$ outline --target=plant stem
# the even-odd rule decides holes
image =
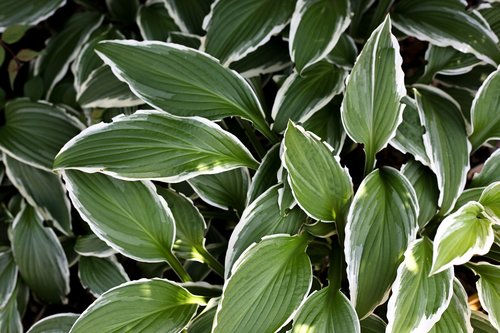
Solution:
[[[183,282],[190,282],[193,280],[192,279],[183,266],[171,251],[167,253],[165,253],[165,257],[167,262],[174,271],[182,281]]]
[[[224,277],[224,266],[210,253],[203,247],[195,249],[198,251],[198,252],[202,257],[205,263],[217,274],[222,277]]]
[[[365,177],[370,173],[372,172],[375,166],[375,154],[373,154],[369,151],[365,149],[365,160],[364,177]]]

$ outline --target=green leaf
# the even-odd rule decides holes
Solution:
[[[416,98],[419,114],[426,131],[423,136],[425,147],[430,163],[431,170],[436,174],[438,186],[440,193],[438,202],[439,210],[439,215],[443,216],[452,209],[460,193],[463,189],[466,181],[467,172],[469,168],[469,159],[470,145],[466,137],[465,126],[458,104],[450,97],[443,92],[436,88],[428,86],[418,85],[418,90],[414,90]]]
[[[129,87],[123,82],[119,81],[108,66],[104,65],[91,72],[87,79],[83,82],[77,91],[77,100],[82,108],[95,108],[126,107],[144,104],[142,100],[138,98],[131,92]]]
[[[498,39],[488,26],[484,24],[483,18],[477,13],[468,13],[465,9],[465,2],[458,0],[443,0],[438,3],[433,0],[403,0],[398,3],[395,10],[392,14],[395,26],[400,30],[406,34],[431,43],[437,46],[445,47],[450,46],[462,52],[474,54],[478,58],[488,63],[495,65],[500,63],[500,49],[497,44]]]
[[[105,3],[111,17],[114,21],[122,22],[127,25],[130,25],[134,23],[137,16],[139,5],[139,0],[106,0]]]
[[[480,187],[478,188],[473,188],[464,190],[460,195],[456,202],[454,207],[450,212],[450,214],[455,212],[470,201],[479,201],[479,199],[481,195],[485,188],[486,187]]]
[[[323,61],[311,66],[300,75],[295,71],[283,84],[278,92],[273,105],[272,116],[274,120],[273,129],[282,133],[286,128],[288,121],[302,122],[306,120],[322,108],[344,89],[344,82],[347,72],[326,61]]]
[[[438,227],[433,246],[433,264],[431,272],[433,274],[440,272],[454,265],[460,265],[469,261],[473,255],[483,255],[489,252],[494,240],[494,233],[491,222],[482,215],[484,209],[482,205],[476,202],[470,202],[456,212],[446,217]]]
[[[434,216],[438,209],[437,203],[438,201],[439,192],[435,175],[433,174],[431,170],[415,160],[411,160],[406,164],[404,165],[401,171],[405,177],[409,180],[413,187],[417,196],[419,209],[418,218],[418,224],[420,228],[424,227]]]
[[[152,40],[167,41],[171,31],[178,31],[179,29],[174,21],[169,14],[163,3],[150,3],[140,6],[137,17],[137,24],[144,40]]]
[[[9,250],[0,252],[0,309],[6,306],[10,299],[14,293],[16,285],[17,280],[18,268],[16,264],[12,255],[12,252]]]
[[[482,187],[487,186],[492,183],[500,180],[500,150],[495,150],[491,155],[485,162],[479,174],[474,174],[474,175],[470,183],[470,187]]]
[[[69,333],[72,326],[79,316],[78,314],[70,313],[59,313],[44,318],[38,321],[29,329],[27,333]]]
[[[0,46],[0,66],[2,66],[4,62],[5,58],[5,50],[3,46]],[[4,101],[2,101],[1,106],[2,107],[3,107]]]
[[[496,181],[498,182],[493,183],[484,189],[479,199],[479,203],[484,206],[486,217],[488,217],[492,223],[500,224],[500,181]]]
[[[290,26],[290,41],[289,45],[291,58],[295,63],[298,72],[301,73],[303,69],[313,64],[326,57],[333,49],[337,43],[341,35],[347,28],[350,22],[350,2],[347,0],[333,1],[326,0],[302,1],[297,2]]]
[[[17,289],[7,301],[4,307],[0,307],[0,332],[5,333],[16,333],[23,332],[23,328],[21,319],[22,319],[18,309],[17,298],[16,300],[17,293]]]
[[[44,219],[53,221],[58,230],[67,235],[71,235],[71,224],[70,203],[66,195],[66,191],[60,177],[51,172],[35,168],[27,164],[21,162],[5,154],[3,156],[3,162],[5,166],[7,175],[12,183],[31,206],[35,207],[40,213]]]
[[[345,295],[339,290],[332,290],[332,286],[328,286],[317,292],[313,292],[301,307],[293,321],[292,333],[337,332],[342,332],[349,333],[354,332],[359,333],[361,332],[359,320],[353,307]]]
[[[187,329],[187,333],[210,333],[213,323],[217,308],[217,303],[212,302],[213,298],[208,304],[206,308],[195,318],[191,321]]]
[[[342,120],[347,133],[355,142],[363,143],[366,154],[365,174],[369,173],[375,165],[375,154],[387,145],[391,138],[395,136],[397,128],[402,120],[403,106],[400,102],[401,98],[407,93],[404,84],[404,74],[401,68],[402,59],[399,53],[399,44],[391,32],[391,21],[388,15],[385,20],[372,34],[363,48],[347,81],[345,94],[341,110]]]
[[[110,41],[99,44],[96,48],[97,52],[112,69],[114,73],[119,79],[128,83],[132,91],[146,102],[158,109],[167,111],[180,116],[200,116],[213,120],[229,116],[240,116],[253,122],[259,131],[269,137],[273,137],[264,118],[264,114],[257,97],[248,83],[236,73],[222,67],[217,60],[201,52],[175,44],[156,42],[138,42],[130,41]],[[155,78],[153,83],[150,78]]]
[[[163,332],[180,332],[188,323],[194,315],[201,301],[199,297],[193,295],[181,286],[167,280],[156,279],[148,280],[143,279],[137,281],[129,282],[112,289],[102,295],[84,311],[72,328],[70,333],[82,333],[95,332],[108,333],[120,331]]]
[[[381,318],[374,314],[371,314],[371,315],[360,321],[361,331],[361,333],[384,333],[387,325]]]
[[[0,32],[4,31],[5,28],[15,24],[20,25],[35,25],[51,16],[57,9],[65,4],[67,0],[41,0],[34,3],[30,0],[3,0],[0,4]]]
[[[291,320],[294,313],[299,307],[311,287],[312,279],[312,272],[310,260],[306,253],[307,241],[306,237],[282,235],[263,237],[263,240],[247,249],[232,268],[232,275],[224,284],[223,295],[214,321],[212,333],[227,332],[251,333],[256,332],[273,332],[278,330]],[[281,258],[278,262],[269,258]]]
[[[39,52],[29,49],[22,49],[16,54],[17,58],[21,61],[27,62],[32,60],[38,56],[39,54]]]
[[[500,266],[496,266],[485,262],[475,264],[470,262],[468,266],[481,278],[477,281],[476,285],[478,292],[480,302],[482,306],[487,312],[492,325],[498,330],[500,330],[500,281],[498,278],[500,275]]]
[[[478,311],[472,311],[471,314],[471,323],[475,333],[498,333],[498,331],[493,327],[489,321],[487,316],[483,313]]]
[[[455,277],[453,280],[453,294],[448,307],[438,321],[428,333],[447,333],[452,332],[461,333],[474,332],[470,322],[471,312],[467,302],[467,294],[460,282]]]
[[[280,144],[275,144],[272,148],[268,150],[261,163],[254,175],[251,182],[248,195],[248,203],[251,203],[259,196],[272,186],[278,183],[277,176],[281,163],[279,152],[280,148]]]
[[[82,256],[79,260],[78,268],[79,268],[78,274],[83,287],[87,289],[96,297],[98,297],[102,294],[110,289],[128,281],[129,279],[126,273],[121,265],[114,256],[102,258],[87,256]]]
[[[500,9],[500,4],[494,0],[491,0],[486,3],[482,3],[478,9],[483,18],[485,19],[491,28],[498,37],[500,37],[500,18],[498,12]]]
[[[233,170],[211,175],[202,175],[189,179],[188,182],[201,199],[211,205],[223,209],[234,209],[241,213],[246,206],[248,188],[250,181],[250,176],[246,168],[239,168]]]
[[[1,38],[1,40],[7,44],[13,44],[19,41],[24,36],[26,32],[29,28],[30,27],[25,25],[19,24],[15,24],[7,27],[3,32]]]
[[[13,223],[13,227],[12,250],[22,278],[36,295],[45,302],[52,303],[57,303],[64,302],[69,291],[69,272],[68,263],[62,247],[56,235],[52,229],[43,226],[43,221],[34,209],[30,205],[25,205],[16,217]]]
[[[227,279],[235,262],[251,244],[259,242],[265,236],[276,234],[296,234],[301,226],[306,220],[305,214],[299,209],[292,209],[286,214],[281,214],[278,204],[278,197],[279,185],[275,185],[270,188],[252,202],[245,210],[242,215],[240,220],[233,231],[229,240],[228,247],[225,259],[225,274]]]
[[[101,23],[103,18],[100,14],[93,12],[81,12],[74,15],[68,20],[61,31],[48,41],[47,46],[40,54],[35,64],[34,74],[43,77],[45,86],[48,91],[46,96],[50,96],[52,90],[56,84],[64,77],[71,62],[75,60],[81,47],[87,41],[91,34]]]
[[[374,171],[367,176],[360,185],[350,208],[345,229],[345,258],[347,265],[347,275],[349,282],[351,300],[360,318],[365,318],[380,304],[385,302],[392,284],[396,276],[396,271],[403,258],[403,253],[416,236],[418,207],[417,197],[409,181],[396,170],[386,167]]]
[[[104,242],[100,239],[94,234],[90,234],[83,236],[78,236],[74,248],[75,252],[82,256],[90,256],[104,258],[112,255],[117,252],[110,247]]]
[[[201,46],[202,38],[202,37],[188,33],[180,32],[175,31],[170,33],[168,40],[171,43],[178,44],[197,50],[199,50]]]
[[[352,183],[347,169],[341,167],[338,156],[334,157],[331,149],[312,133],[308,133],[301,127],[289,122],[284,139],[284,150],[282,158],[284,165],[288,172],[288,179],[295,198],[300,206],[313,218],[325,221],[333,221],[344,214],[353,193]]]
[[[95,172],[100,172],[128,180],[141,179],[151,179],[172,182],[179,182],[199,175],[217,173],[240,167],[256,168],[258,164],[247,150],[234,135],[222,130],[218,125],[200,117],[180,118],[164,112],[152,111],[138,111],[132,115],[115,117],[112,123],[101,123],[90,127],[71,140],[61,150],[54,161],[54,168],[59,169],[67,168]]]
[[[348,69],[352,69],[357,57],[358,53],[357,47],[355,42],[347,33],[343,33],[339,39],[333,50],[327,55],[326,59],[331,62],[343,68]]]
[[[7,103],[5,107],[5,124],[0,127],[0,148],[8,155],[22,162],[44,170],[51,171],[54,158],[57,153],[68,140],[77,134],[83,129],[83,125],[74,118],[67,114],[64,110],[47,103],[41,102],[32,102],[26,99],[17,99]]]
[[[221,1],[219,0],[214,2],[210,14],[204,19],[204,28],[207,32],[205,44],[205,51],[220,60],[222,64],[227,65],[232,62],[243,58],[248,54],[267,42],[272,36],[278,33],[287,25],[291,18],[295,7],[295,0],[270,1],[264,0],[227,0]]]
[[[183,32],[193,33],[194,34],[203,35],[204,33],[202,26],[203,20],[210,10],[210,6],[213,0],[164,0],[164,3],[174,21],[180,27]]]
[[[432,260],[432,244],[429,239],[424,238],[416,241],[411,245],[405,253],[405,259],[398,269],[397,277],[392,288],[393,294],[389,300],[387,313],[388,321],[388,326],[386,332],[426,332],[432,328],[448,307],[453,294],[453,268],[449,268],[442,272],[429,276],[431,270]]]
[[[500,115],[497,111],[500,107],[500,68],[499,68],[490,74],[483,83],[476,95],[473,102],[471,112],[471,120],[472,118],[470,140],[474,151],[484,143],[492,139],[500,139]]]

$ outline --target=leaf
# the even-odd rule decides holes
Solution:
[[[500,107],[500,68],[499,68],[490,74],[483,83],[476,95],[472,104],[471,115],[472,120],[471,125],[471,133],[469,138],[474,151],[484,143],[492,139],[500,139],[500,116],[497,111]]]
[[[346,30],[350,22],[350,4],[349,0],[333,1],[326,0],[302,1],[297,2],[292,18],[290,26],[290,41],[289,45],[291,58],[294,62],[298,72],[301,73],[303,69],[319,61],[332,51],[344,30]]]
[[[284,131],[289,120],[297,122],[301,122],[305,121],[331,101],[335,95],[341,93],[344,88],[344,81],[347,74],[346,71],[326,61],[323,61],[313,65],[303,72],[301,77],[297,72],[292,73],[283,84],[278,92],[273,105],[272,116],[274,120],[273,129],[279,132]]]
[[[127,85],[116,78],[109,67],[104,65],[91,72],[87,79],[83,82],[77,91],[77,102],[84,108],[94,108],[98,107],[102,108],[135,106],[145,104],[142,100],[138,98],[132,93]]]
[[[347,33],[343,33],[339,39],[333,50],[327,55],[326,59],[331,62],[343,68],[348,69],[352,69],[357,57],[358,53],[357,47],[354,41]]]
[[[71,140],[61,150],[54,161],[54,169],[79,169],[89,172],[100,172],[127,180],[144,179],[151,179],[169,182],[179,182],[199,175],[218,173],[240,167],[256,168],[258,164],[247,150],[234,135],[222,130],[218,125],[200,117],[180,118],[164,112],[152,111],[138,111],[131,115],[114,117],[112,124],[101,123],[90,127]]]
[[[69,272],[68,263],[62,247],[56,235],[52,229],[43,227],[41,218],[31,206],[25,205],[16,217],[13,223],[12,250],[22,278],[28,285],[33,292],[43,301],[49,303],[60,303],[66,300],[66,296],[69,292]]]
[[[174,21],[169,14],[163,3],[147,3],[139,8],[137,19],[137,24],[144,40],[152,40],[167,41],[171,31],[178,31],[179,29]]]
[[[361,333],[359,320],[353,307],[345,295],[339,290],[332,290],[332,286],[328,286],[317,292],[313,292],[306,300],[299,310],[294,320],[293,324],[292,333],[336,332],[343,332],[347,333],[354,332]]]
[[[459,51],[473,54],[478,58],[493,65],[500,63],[500,50],[497,44],[498,39],[487,25],[484,24],[483,19],[478,13],[469,13],[465,11],[465,2],[458,0],[444,0],[438,3],[432,0],[405,0],[399,2],[392,16],[396,27],[407,35],[415,37],[423,41],[427,41],[437,46],[445,47],[451,46]]]
[[[474,332],[470,322],[471,312],[467,302],[467,294],[460,282],[455,277],[453,280],[453,294],[448,307],[438,321],[428,333],[445,333],[452,332],[461,333]]]
[[[109,41],[99,44],[96,48],[99,55],[111,68],[116,76],[121,80],[127,82],[133,92],[146,102],[158,109],[167,111],[173,114],[181,116],[200,116],[213,120],[229,116],[239,116],[253,122],[259,131],[271,138],[273,137],[264,118],[264,114],[257,97],[247,82],[236,73],[222,67],[217,60],[201,52],[175,44],[156,42],[138,42],[130,41]],[[153,83],[150,78],[155,78]]]
[[[202,35],[204,34],[202,27],[203,20],[210,10],[210,6],[213,0],[164,0],[165,5],[176,24],[180,27],[183,32],[187,32]]]
[[[477,311],[471,311],[471,323],[473,327],[475,333],[497,333],[498,331],[492,326],[487,317],[484,313]]]
[[[282,235],[263,237],[263,240],[247,249],[234,265],[232,271],[232,275],[224,284],[223,295],[217,311],[212,330],[213,333],[226,332],[273,332],[278,330],[290,321],[311,287],[312,277],[311,263],[306,253],[307,242],[306,237]],[[273,257],[281,259],[278,261],[268,259]]]
[[[15,262],[11,252],[12,251],[9,250],[0,252],[0,309],[6,307],[15,290],[17,280],[18,268]]]
[[[500,150],[495,150],[491,155],[485,162],[479,174],[474,174],[474,175],[470,183],[470,187],[482,187],[487,186],[492,183],[500,180]]]
[[[416,98],[419,114],[426,131],[423,136],[424,140],[425,149],[430,162],[430,168],[436,174],[438,187],[440,190],[438,205],[440,208],[438,214],[442,216],[449,212],[453,207],[460,193],[463,189],[466,181],[467,170],[469,169],[469,159],[470,145],[466,137],[465,126],[459,107],[453,99],[438,89],[428,86],[419,85],[418,90],[414,90]],[[453,154],[449,153],[451,150]]]
[[[21,49],[17,54],[17,58],[21,61],[27,62],[32,60],[38,56],[39,54],[39,52],[29,49]]]
[[[53,221],[58,230],[67,235],[72,234],[71,227],[70,203],[66,195],[66,191],[60,177],[50,172],[32,167],[13,158],[8,155],[4,154],[3,161],[9,179],[31,206],[35,207],[40,213],[44,219]]]
[[[176,32],[171,32],[168,39],[168,42],[185,46],[196,50],[200,49],[201,44],[202,40],[202,37],[188,33],[180,32],[174,31]]]
[[[75,323],[70,332],[75,333],[99,332],[103,333],[121,331],[164,332],[180,332],[188,323],[195,313],[201,301],[199,297],[193,295],[181,286],[167,280],[155,279],[150,280],[142,279],[123,284],[110,290],[102,295],[84,311]]]
[[[34,73],[37,76],[41,76],[44,80],[44,84],[47,89],[47,96],[50,96],[52,90],[56,84],[64,77],[71,62],[76,59],[81,46],[87,41],[91,34],[101,23],[103,18],[100,14],[93,12],[81,12],[71,16],[64,26],[62,31],[57,34],[48,41],[47,46],[40,54],[35,64]]]
[[[13,58],[9,61],[7,71],[8,73],[10,86],[11,90],[14,90],[14,86],[15,80],[17,76],[20,69],[20,64],[17,63],[16,59]]]
[[[433,264],[431,274],[443,271],[454,265],[460,265],[469,261],[473,255],[483,255],[489,252],[494,240],[494,234],[492,224],[489,220],[482,216],[483,206],[476,202],[470,202],[456,212],[446,217],[439,226],[434,240],[433,251]]]
[[[500,271],[500,267],[484,262],[475,264],[469,262],[468,266],[481,278],[477,281],[476,285],[478,292],[480,302],[483,308],[488,312],[488,316],[492,325],[498,330],[500,330],[500,282],[498,278]]]
[[[72,326],[79,316],[78,314],[70,313],[59,313],[44,318],[38,321],[29,329],[27,333],[69,333]]]
[[[449,268],[435,275],[429,276],[431,270],[432,260],[432,244],[429,239],[424,238],[416,241],[411,245],[405,253],[405,259],[398,269],[397,277],[392,288],[393,294],[389,300],[387,313],[388,323],[386,332],[426,332],[431,329],[436,322],[438,322],[442,315],[448,307],[453,294],[453,268]]]
[[[137,16],[139,5],[139,0],[106,0],[105,2],[111,18],[115,21],[121,22],[127,25],[130,25],[134,23]]]
[[[207,333],[211,332],[212,327],[217,308],[217,303],[214,303],[210,308],[210,301],[206,308],[195,318],[191,321],[187,329],[187,333]]]
[[[301,127],[289,122],[284,139],[284,151],[282,157],[284,165],[288,172],[288,179],[295,198],[299,204],[310,217],[325,221],[334,221],[343,215],[353,194],[352,182],[347,170],[340,165],[338,156],[333,156],[331,149],[312,134],[307,132]]]
[[[98,297],[102,294],[110,289],[128,281],[129,279],[123,268],[113,255],[106,258],[102,258],[87,256],[82,256],[79,260],[79,268],[78,275],[83,287],[87,289],[96,297]]]
[[[69,313],[59,313],[54,315],[48,316],[38,321],[29,329],[27,333],[69,333],[72,326],[79,316],[79,314]]]
[[[37,1],[35,5],[31,0],[5,0],[0,3],[0,32],[4,32],[5,28],[15,24],[20,25],[35,25],[51,16],[58,8],[63,6],[66,2],[65,0],[45,0]]]
[[[278,33],[287,25],[291,18],[295,7],[295,0],[270,1],[262,0],[216,0],[212,6],[210,14],[204,19],[203,26],[207,32],[205,44],[205,51],[221,61],[222,64],[227,65],[233,62],[241,59],[265,43],[274,35]]]
[[[251,203],[259,196],[272,186],[278,183],[277,174],[280,167],[281,163],[279,152],[280,148],[280,144],[277,144],[270,148],[267,152],[262,161],[259,167],[256,171],[252,179],[249,190],[248,197],[248,203]]]
[[[202,200],[215,207],[223,209],[234,209],[241,213],[246,206],[248,188],[250,180],[250,176],[246,168],[239,168],[221,173],[210,175],[202,175],[189,179],[188,182],[192,187],[195,192],[199,195]]]
[[[381,318],[374,314],[371,314],[371,315],[360,321],[361,331],[363,333],[384,333],[387,325]]]
[[[29,28],[30,27],[25,25],[19,24],[15,24],[7,27],[3,32],[1,38],[1,40],[7,44],[13,44],[17,42],[22,39],[26,32]]]
[[[63,110],[50,104],[41,102],[32,102],[26,99],[16,99],[7,103],[5,107],[5,124],[0,127],[0,148],[6,154],[22,162],[47,171],[51,171],[54,158],[56,154],[65,143],[71,138],[80,132],[83,127],[77,120],[70,116]]]
[[[275,185],[270,188],[252,202],[244,211],[240,220],[233,231],[229,240],[225,261],[225,275],[226,279],[230,276],[231,270],[237,260],[243,253],[248,248],[254,243],[258,242],[265,236],[276,234],[288,234],[293,235],[297,233],[306,219],[305,213],[298,209],[292,209],[286,214],[281,214],[278,204],[278,197],[279,185]]]
[[[439,192],[435,175],[433,174],[431,170],[418,162],[414,160],[410,160],[407,164],[404,165],[401,171],[405,177],[409,180],[413,187],[417,196],[419,209],[418,218],[418,222],[419,228],[424,227],[435,215],[438,209],[437,203],[438,201]]]
[[[105,242],[100,239],[94,234],[91,234],[83,236],[78,236],[74,248],[75,252],[82,256],[90,256],[103,258],[108,257],[116,253],[114,249],[110,248]]]
[[[485,214],[488,219],[493,223],[500,224],[500,181],[497,181],[486,187],[482,193],[479,199],[479,203],[484,206]]]
[[[397,127],[402,121],[403,106],[400,102],[401,98],[407,93],[404,84],[404,74],[401,68],[402,59],[399,53],[399,46],[397,40],[391,33],[391,21],[388,15],[385,20],[371,35],[360,54],[347,81],[345,94],[341,109],[342,120],[347,133],[355,142],[363,143],[366,154],[365,174],[369,173],[375,165],[375,154],[387,145],[391,138],[395,136]]]
[[[350,208],[345,229],[345,256],[351,299],[360,319],[364,319],[380,304],[385,302],[392,284],[395,278],[398,266],[403,260],[403,253],[416,236],[418,207],[417,197],[409,181],[396,170],[386,167],[374,171],[365,178],[359,187]]]
[[[5,49],[2,47],[0,47],[0,66],[2,66],[4,62],[5,58]],[[0,103],[3,108],[4,101],[1,102],[3,103]]]
[[[483,187],[479,187],[481,188],[473,188],[464,190],[460,195],[456,202],[454,207],[450,212],[450,214],[455,212],[470,201],[479,201],[479,199],[482,193],[485,188]]]
[[[21,319],[22,319],[20,314],[18,310],[18,306],[16,298],[17,294],[16,290],[7,301],[4,307],[0,307],[0,332],[5,333],[16,333],[23,332],[23,327]]]

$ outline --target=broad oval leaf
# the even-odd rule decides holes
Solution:
[[[287,214],[282,214],[278,205],[279,191],[279,185],[275,185],[270,188],[252,202],[245,210],[242,215],[240,220],[233,231],[229,240],[228,247],[225,259],[225,270],[226,278],[229,277],[232,268],[237,259],[241,256],[244,251],[254,243],[258,242],[265,236],[276,234],[296,234],[301,226],[306,220],[305,214],[299,209],[291,209]]]
[[[496,149],[491,155],[485,162],[479,174],[474,174],[469,186],[474,188],[487,186],[492,183],[500,180],[500,149]]]
[[[429,333],[448,333],[452,332],[457,333],[464,333],[473,332],[470,319],[471,315],[471,311],[467,302],[467,294],[460,282],[454,277],[453,284],[453,294],[448,307],[442,315],[438,322],[433,326]]]
[[[483,83],[476,95],[473,102],[471,112],[471,119],[472,117],[470,141],[474,150],[478,148],[484,143],[492,139],[500,139],[500,114],[498,111],[500,108],[500,68],[490,74]]]
[[[280,154],[280,144],[277,144],[270,148],[267,152],[262,161],[259,167],[256,171],[252,179],[248,195],[248,202],[250,203],[254,201],[255,199],[274,185],[277,184],[278,180],[277,175],[281,165]]]
[[[299,73],[308,66],[320,60],[332,51],[344,30],[349,26],[350,20],[350,4],[349,0],[332,1],[328,0],[317,0],[311,1],[301,0],[297,2],[290,26],[290,40],[289,47],[291,56]]]
[[[199,117],[183,118],[170,115],[164,112],[152,111],[139,111],[129,116],[116,116],[111,124],[101,123],[88,128],[70,141],[62,148],[55,160],[54,165],[55,169],[77,169],[94,172],[100,172],[124,179],[151,179],[172,182],[179,182],[198,175],[216,173],[242,166],[256,168],[258,164],[247,150],[234,135],[222,130],[218,125]]]
[[[493,223],[500,225],[500,181],[497,181],[486,187],[483,191],[479,199],[479,203],[484,207],[486,217]]]
[[[337,42],[333,50],[327,55],[326,59],[331,62],[343,68],[351,70],[356,60],[358,54],[358,50],[355,41],[347,33],[343,33]]]
[[[207,32],[205,43],[205,51],[217,58],[225,65],[237,60],[241,59],[248,54],[267,42],[274,34],[278,33],[287,25],[291,18],[295,7],[295,0],[282,0],[278,1],[258,0],[216,0],[212,6],[210,14],[204,19],[204,28]]]
[[[208,304],[206,308],[195,318],[191,322],[187,329],[187,333],[210,333],[213,323],[217,308],[217,303],[212,301],[215,299],[211,299]]]
[[[430,167],[436,175],[440,193],[438,201],[439,213],[442,216],[449,212],[453,207],[460,193],[463,189],[466,181],[467,171],[469,168],[469,160],[470,144],[467,139],[465,129],[465,124],[460,112],[460,108],[454,100],[439,89],[428,86],[418,85],[418,90],[415,90],[416,98],[419,114],[426,131],[423,136],[424,140],[425,149],[430,162]]]
[[[312,281],[312,270],[309,258],[305,252],[307,245],[307,238],[300,236],[275,235],[266,237],[260,242],[248,248],[233,266],[232,275],[224,284],[223,295],[218,307],[212,330],[213,333],[226,332],[238,332],[245,333],[277,331],[289,321],[309,291]],[[268,260],[273,257],[280,258],[280,261]]]
[[[301,122],[305,121],[331,101],[334,96],[342,92],[344,88],[344,82],[347,72],[326,61],[323,61],[311,66],[300,75],[296,72],[289,76],[283,84],[278,92],[273,105],[272,116],[274,120],[273,129],[280,132],[285,130],[289,120],[297,122]]]
[[[11,250],[0,252],[0,309],[6,306],[9,300],[13,294],[15,290],[17,280],[18,268],[15,262]]]
[[[210,6],[213,0],[162,0],[176,24],[180,27],[183,32],[191,33],[201,35],[205,34],[202,28],[203,20],[210,10]]]
[[[238,74],[221,66],[217,60],[199,51],[176,44],[158,42],[116,41],[101,42],[96,48],[98,54],[111,68],[117,77],[128,84],[131,90],[142,99],[157,109],[164,110],[179,116],[199,116],[213,120],[229,116],[239,116],[253,122],[258,130],[270,138],[275,137],[264,119],[264,113],[257,97],[248,83]]]
[[[355,142],[363,143],[366,154],[365,174],[369,173],[375,165],[375,154],[387,145],[391,138],[395,136],[397,128],[402,121],[403,105],[399,102],[406,93],[404,82],[404,74],[401,68],[402,59],[399,53],[399,44],[391,32],[391,21],[388,15],[385,20],[371,35],[360,54],[347,81],[345,94],[341,109],[342,120],[347,133]]]
[[[23,327],[21,319],[22,319],[20,313],[18,309],[17,294],[17,289],[7,301],[7,302],[4,306],[0,307],[0,332],[5,333],[16,333],[23,332]]]
[[[169,14],[163,3],[153,2],[141,6],[138,11],[137,20],[137,25],[144,40],[152,40],[167,41],[171,31],[178,31],[179,29],[174,21]]]
[[[384,333],[386,329],[387,324],[381,318],[374,314],[371,314],[371,315],[360,321],[361,331],[361,333]]]
[[[116,251],[110,247],[103,241],[94,234],[90,234],[83,236],[79,236],[76,241],[74,248],[75,252],[82,256],[88,256],[99,257],[103,258],[108,257],[116,253]]]
[[[416,195],[409,181],[396,170],[391,168],[376,169],[364,179],[355,195],[349,211],[345,233],[345,254],[351,299],[361,320],[369,315],[376,307],[387,299],[389,291],[394,280],[398,266],[402,262],[404,252],[416,236],[417,227],[418,203]]]
[[[210,175],[202,175],[189,179],[188,182],[201,199],[211,205],[223,209],[234,209],[240,213],[245,209],[247,200],[247,194],[250,181],[250,176],[246,168],[238,168],[221,173]]]
[[[198,307],[202,302],[201,298],[191,294],[185,289],[177,284],[167,280],[155,279],[149,280],[144,279],[126,283],[112,289],[102,295],[84,311],[72,327],[70,333],[82,333],[95,332],[108,333],[120,331],[138,331],[146,333],[165,332],[180,332],[188,323],[194,315]]]
[[[334,157],[330,147],[323,143],[315,135],[308,133],[301,127],[289,122],[284,139],[284,150],[282,158],[284,165],[288,172],[288,180],[298,204],[313,218],[325,221],[333,221],[344,214],[353,193],[352,183],[347,169],[341,167],[338,156]]]
[[[80,314],[68,313],[60,313],[43,318],[38,321],[29,329],[27,333],[69,333],[71,328],[76,320],[77,320]]]
[[[300,308],[293,322],[292,333],[313,333],[330,332],[357,333],[361,332],[359,320],[355,311],[348,299],[340,290],[332,290],[333,286],[328,286],[319,291],[311,294]]]
[[[481,60],[497,66],[500,62],[500,49],[498,45],[498,39],[488,26],[484,25],[483,18],[477,13],[469,13],[465,11],[466,4],[460,0],[442,0],[439,3],[433,0],[405,0],[398,3],[394,12],[392,15],[395,26],[406,34],[442,47],[451,46],[461,52],[472,53]]]
[[[473,255],[483,255],[488,253],[494,241],[494,231],[491,223],[482,213],[484,209],[482,205],[476,202],[470,202],[456,212],[448,216],[442,221],[437,230],[433,246],[433,259],[432,274],[440,272],[454,265],[459,265],[467,262],[471,259]]]
[[[15,24],[24,25],[35,25],[51,16],[57,9],[65,4],[67,0],[42,0],[35,2],[28,0],[3,0],[0,4],[0,32],[3,32],[5,28]]]
[[[498,333],[498,331],[493,327],[488,319],[488,318],[483,312],[477,311],[472,311],[471,314],[471,323],[475,333]]]
[[[487,312],[492,325],[498,330],[500,330],[500,281],[498,277],[500,276],[500,266],[493,265],[485,262],[474,264],[469,262],[468,266],[481,278],[477,281],[476,285],[478,292],[480,302],[482,306]]]
[[[35,207],[45,219],[52,220],[57,228],[66,235],[72,234],[71,226],[70,203],[66,195],[65,189],[60,177],[51,172],[35,168],[27,164],[21,162],[5,154],[2,159],[9,179],[31,206]]]
[[[429,239],[425,238],[416,241],[411,245],[405,253],[405,259],[398,269],[396,280],[392,288],[393,293],[389,300],[387,314],[388,320],[387,333],[412,332],[427,332],[437,322],[448,307],[453,294],[453,267],[429,277],[431,269],[432,261],[432,244]]]
[[[68,140],[78,134],[84,127],[77,120],[70,116],[63,110],[50,104],[41,102],[32,102],[27,99],[17,99],[6,104],[5,109],[5,124],[0,129],[0,148],[8,155],[29,165],[49,171],[51,171],[54,158],[57,153]]]
[[[106,258],[102,258],[87,256],[83,256],[79,258],[78,275],[84,288],[88,289],[95,297],[99,297],[100,295],[114,287],[129,281],[128,277],[120,263],[112,256]]]
[[[65,297],[69,292],[69,273],[68,262],[62,247],[56,235],[52,229],[43,226],[42,220],[35,210],[30,205],[25,205],[15,218],[13,228],[12,250],[21,276],[35,294],[45,302],[58,303],[65,301]]]

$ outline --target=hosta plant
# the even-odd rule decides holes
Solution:
[[[500,5],[497,1],[429,0],[372,1],[350,0],[147,0],[2,0],[0,4],[0,107],[2,117],[0,127],[0,332],[259,332],[496,332],[500,327],[500,155],[497,149],[500,136]]]

